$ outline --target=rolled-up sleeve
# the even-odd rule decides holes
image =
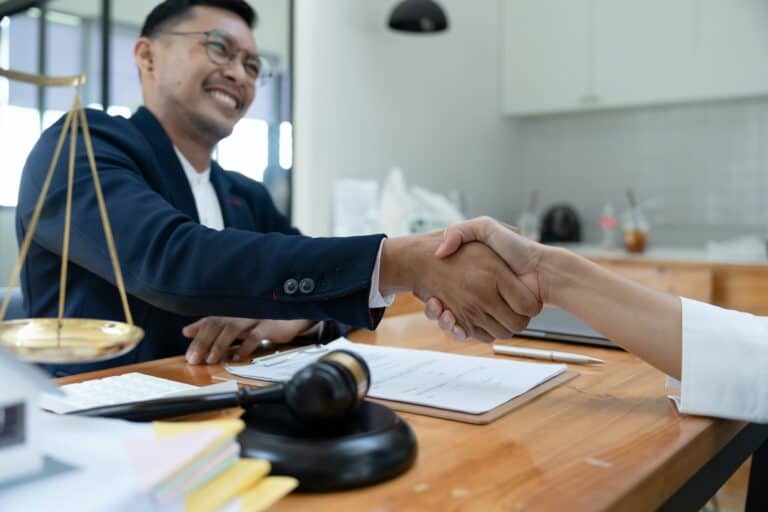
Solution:
[[[768,424],[768,318],[722,308],[683,298],[682,303],[682,369],[680,410],[685,413],[720,417]]]

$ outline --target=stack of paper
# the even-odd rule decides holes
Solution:
[[[41,413],[43,417],[43,448],[48,457],[42,474],[0,486],[0,510],[75,510],[79,511],[114,510],[172,510],[196,512],[219,510],[263,510],[297,486],[297,480],[287,477],[267,477],[271,467],[267,461],[240,459],[235,436],[245,427],[241,420],[142,424],[109,419],[68,416]]]
[[[254,359],[250,365],[226,366],[226,370],[233,375],[258,380],[287,381],[301,368],[313,362],[328,352],[337,349],[351,350],[365,359],[371,371],[371,385],[368,395],[374,398],[418,405],[471,414],[483,414],[503,404],[564,372],[567,366],[563,364],[542,364],[463,355],[432,351],[353,343],[345,339],[340,339],[319,348],[310,348]]]

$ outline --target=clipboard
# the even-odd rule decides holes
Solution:
[[[520,395],[482,414],[474,414],[413,404],[404,402],[385,400],[369,397],[365,399],[387,406],[396,411],[434,417],[447,420],[479,425],[488,424],[504,416],[578,376],[580,372],[568,370],[548,380]],[[222,368],[211,373],[212,378],[216,380],[233,380],[242,384],[259,387],[274,384],[273,382],[252,379],[236,376]]]

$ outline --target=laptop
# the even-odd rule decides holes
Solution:
[[[595,345],[615,348],[619,347],[572,315],[558,308],[550,307],[545,307],[538,316],[532,318],[527,328],[515,336],[523,337]]]

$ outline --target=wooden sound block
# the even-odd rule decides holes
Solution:
[[[296,418],[285,404],[262,404],[247,409],[241,417],[246,424],[246,429],[237,437],[242,449],[241,454],[247,458],[266,459],[271,463],[273,474],[288,475],[299,479],[299,492],[323,492],[336,491],[371,485],[394,478],[411,468],[417,456],[417,439],[406,421],[385,406],[366,400],[344,418],[332,423],[307,422]]]

